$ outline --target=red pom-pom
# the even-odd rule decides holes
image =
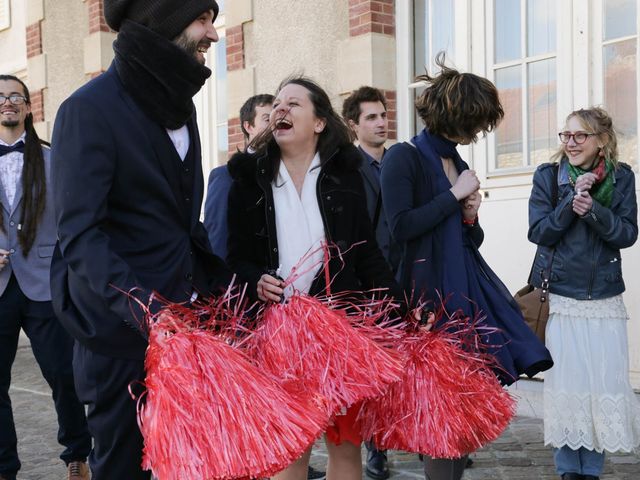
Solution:
[[[508,392],[503,389],[491,369],[493,359],[475,349],[482,343],[477,339],[476,326],[453,320],[430,332],[418,330],[407,335],[397,348],[408,357],[402,381],[392,385],[383,396],[364,403],[358,419],[362,422],[363,438],[372,438],[378,448],[424,453],[436,458],[458,458],[474,451],[497,438],[508,425],[515,412],[515,402]]]
[[[229,345],[232,336],[224,337],[204,329],[216,327],[216,315],[225,313],[220,303],[206,309],[210,319],[203,323],[201,313],[172,304],[151,325],[149,346],[146,357],[146,397],[139,402],[139,418],[141,430],[145,440],[143,466],[163,480],[252,478],[268,476],[281,470],[298,458],[326,428],[328,417],[315,400],[284,388],[273,378],[262,372],[241,352]]]
[[[331,308],[320,300],[297,292],[284,304],[269,304],[265,309],[259,326],[249,343],[250,354],[261,368],[279,377],[284,382],[310,392],[316,392],[325,400],[327,413],[332,414],[361,400],[381,395],[389,384],[399,380],[403,369],[402,357],[372,340],[367,330],[352,327],[352,322],[363,321],[356,315],[350,318],[344,309]]]

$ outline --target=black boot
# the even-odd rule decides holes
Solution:
[[[308,474],[307,479],[310,480],[325,480],[326,478],[326,473],[322,471],[317,470],[311,466],[309,466],[308,469]]]
[[[562,480],[584,480],[585,477],[580,474],[572,472],[568,473],[565,473],[561,475]]]
[[[367,442],[366,444],[368,452],[365,471],[367,476],[375,480],[384,480],[388,479],[390,475],[387,462],[387,452],[384,450],[377,450],[371,443]]]
[[[583,480],[599,480],[599,476],[585,475],[581,478],[583,478]]]

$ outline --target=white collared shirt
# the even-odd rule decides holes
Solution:
[[[183,125],[185,126],[175,130],[166,129],[167,132],[178,154],[183,162],[189,150],[190,139],[189,132],[187,125]]]
[[[316,252],[301,265],[300,260],[312,251],[319,248],[325,242],[325,232],[316,192],[316,187],[320,171],[320,156],[316,153],[306,174],[300,196],[283,161],[281,161],[277,178],[272,184],[272,189],[274,200],[280,269],[279,274],[284,279],[288,278],[294,267],[298,266],[298,272],[305,272],[285,290],[285,297],[290,297],[295,289],[307,294],[320,267],[324,257],[322,249]]]
[[[8,206],[10,210],[13,206],[18,185],[21,180],[24,161],[24,157],[22,152],[14,151],[0,157],[0,179],[1,183],[9,202]],[[21,141],[25,142],[26,136],[26,132],[23,132],[19,139],[13,143],[9,144],[0,139],[0,145],[11,146]]]

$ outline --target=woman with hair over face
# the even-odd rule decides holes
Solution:
[[[399,298],[403,295],[378,247],[367,212],[364,189],[358,168],[361,161],[360,154],[351,143],[348,128],[333,109],[326,91],[306,77],[293,77],[282,82],[275,98],[270,122],[272,126],[252,142],[255,153],[238,153],[229,161],[229,170],[234,180],[229,197],[229,221],[228,262],[241,281],[249,284],[248,292],[263,302],[278,302],[294,293],[292,288],[282,289],[282,282],[273,272],[277,270],[280,277],[287,278],[300,259],[326,241],[337,245],[342,253],[341,258],[331,258],[328,265],[332,293],[364,290],[379,287],[388,288],[391,296]],[[328,454],[327,478],[335,480],[360,480],[362,476],[360,447],[362,439],[355,425],[357,407],[350,407],[344,415],[337,416],[326,434]],[[295,290],[312,295],[322,295],[326,292],[325,275],[317,275],[324,254],[320,251],[300,267],[299,271],[310,270],[293,283]],[[310,448],[301,458],[274,478],[300,480],[306,479]]]
[[[503,284],[482,258],[478,250],[484,238],[478,215],[481,202],[480,184],[475,172],[463,161],[456,149],[457,144],[467,145],[476,140],[478,135],[492,130],[504,115],[495,86],[490,81],[469,73],[461,73],[444,65],[444,55],[440,54],[436,60],[442,71],[436,76],[425,75],[417,78],[427,83],[426,91],[416,100],[416,108],[426,128],[410,142],[394,145],[387,154],[381,178],[383,203],[393,238],[401,244],[403,253],[398,274],[402,286],[434,304],[436,308],[444,301],[449,312],[460,310],[469,317],[484,316],[481,324],[497,328],[489,332],[479,332],[488,349],[497,359],[501,367],[495,372],[504,384],[513,383],[523,372],[531,376],[550,367],[552,363],[549,353],[524,322],[520,310]],[[430,480],[458,480],[462,475],[466,458],[452,460],[425,458],[425,476]]]
[[[538,245],[531,282],[540,287],[543,272],[550,270],[549,295],[550,315],[546,331],[546,342],[555,359],[555,366],[545,375],[544,396],[545,443],[553,447],[557,472],[566,480],[592,480],[598,478],[603,469],[605,452],[630,451],[640,446],[640,407],[629,382],[627,327],[628,317],[622,297],[625,286],[622,276],[620,249],[632,246],[638,240],[637,209],[634,173],[629,166],[618,161],[617,140],[610,116],[602,108],[590,108],[571,112],[559,137],[562,145],[550,163],[539,166],[535,173],[529,205],[529,239]]]

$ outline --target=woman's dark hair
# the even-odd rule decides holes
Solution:
[[[307,77],[296,75],[287,78],[281,82],[276,92],[276,96],[286,86],[292,84],[299,85],[308,90],[309,97],[314,107],[315,116],[325,121],[325,127],[319,136],[317,148],[322,166],[331,157],[333,153],[341,147],[351,143],[349,129],[341,117],[334,109],[327,93],[314,81]],[[258,135],[250,145],[259,155],[268,151],[277,157],[276,162],[280,162],[280,150],[273,136],[273,123]],[[274,168],[274,179],[277,174],[278,168]]]
[[[455,137],[463,138],[472,141],[476,141],[480,131],[484,133],[493,130],[504,116],[504,113],[497,90],[493,83],[486,79],[470,73],[461,73],[456,70],[445,65],[445,52],[440,52],[436,57],[435,63],[442,69],[435,77],[428,74],[418,76],[416,80],[425,82],[429,85],[415,103],[417,112],[430,133],[445,136],[450,138]]]
[[[44,161],[41,143],[33,124],[33,116],[30,112],[26,117],[24,124],[26,135],[25,139],[24,158],[21,181],[23,193],[20,223],[21,227],[18,232],[18,238],[23,254],[26,258],[34,243],[38,227],[44,213],[46,202],[46,183]],[[29,90],[21,80],[11,75],[0,75],[0,80],[17,82],[22,86],[27,105],[31,103]],[[0,214],[0,230],[5,231],[3,216]]]

